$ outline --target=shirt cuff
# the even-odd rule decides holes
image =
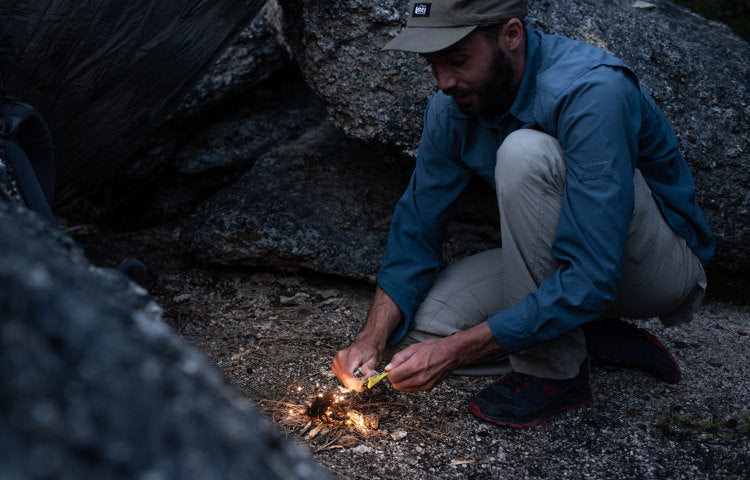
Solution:
[[[522,316],[518,306],[503,310],[489,317],[487,320],[488,325],[494,337],[504,350],[509,353],[516,353],[532,346],[536,343],[529,333],[523,328]]]

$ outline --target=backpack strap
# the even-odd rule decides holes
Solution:
[[[49,129],[41,114],[33,107],[7,95],[0,104],[0,143],[10,164],[15,172],[22,196],[28,207],[55,223],[50,208],[54,201],[55,177],[55,161]]]

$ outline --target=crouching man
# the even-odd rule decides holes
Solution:
[[[671,384],[679,381],[680,371],[672,356],[654,336],[619,318],[657,317],[669,325],[687,321],[701,300],[707,283],[702,265],[713,255],[714,239],[696,201],[694,183],[670,125],[627,65],[601,50],[581,42],[528,29],[524,26],[525,0],[428,1],[411,2],[407,28],[384,48],[419,53],[431,65],[439,90],[427,107],[414,173],[395,210],[388,243],[371,309],[353,344],[336,355],[332,369],[345,385],[358,387],[352,372],[377,369],[389,343],[399,349],[385,368],[395,389],[407,391],[429,390],[451,373],[503,375],[469,400],[470,412],[495,424],[517,427],[540,425],[556,414],[591,403],[588,357],[635,367]],[[500,214],[501,246],[465,259],[437,274],[443,241],[455,201],[475,174],[494,186]]]

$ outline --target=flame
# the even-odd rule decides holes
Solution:
[[[296,403],[287,403],[285,411],[287,419],[291,422],[296,423],[300,421],[307,422],[305,428],[310,428],[311,423],[334,425],[340,425],[366,436],[378,427],[378,416],[365,414],[355,409],[359,401],[357,396],[351,397],[351,392],[341,388],[328,391],[318,383],[309,389],[299,385],[290,385],[287,391],[299,393]],[[312,395],[313,401],[303,399],[306,389]]]
[[[362,428],[366,428],[366,427],[363,415],[356,411],[350,411],[347,415],[347,423],[348,423],[354,426]]]

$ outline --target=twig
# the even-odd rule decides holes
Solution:
[[[342,434],[341,432],[337,432],[338,434],[331,440],[326,443],[322,446],[315,450],[314,451],[313,453],[317,453],[325,449],[334,443],[340,438],[341,438]]]
[[[468,464],[472,464],[482,462],[486,460],[486,458],[482,457],[484,458],[480,458],[468,460],[457,460],[452,462],[447,465],[449,466],[458,466]]]
[[[303,408],[303,405],[295,404],[277,400],[263,399],[256,402],[259,406],[260,405],[268,403],[276,403],[276,409],[281,410],[281,406],[287,407],[298,408]],[[271,410],[271,408],[266,408],[267,410]]]

